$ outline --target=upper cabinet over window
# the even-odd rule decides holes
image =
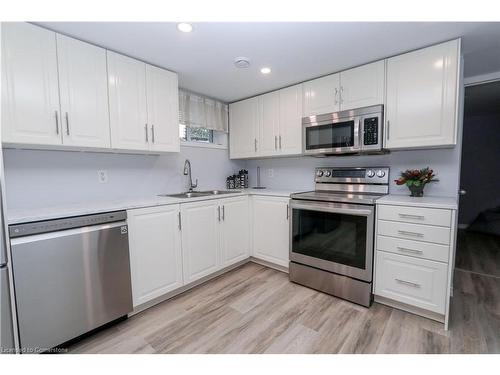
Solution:
[[[178,86],[176,74],[112,52],[106,54],[106,50],[27,23],[2,23],[2,142],[8,147],[27,146],[31,148],[119,150],[146,152],[179,152],[178,121]]]
[[[383,104],[384,100],[385,68],[385,62],[382,60],[376,62],[351,69],[323,77],[310,81],[304,83],[304,109],[303,113],[304,117],[309,116],[352,109],[369,106]]]
[[[391,149],[420,148],[451,146],[455,145],[457,141],[457,125],[460,47],[460,40],[455,40],[415,51],[388,59],[387,66],[386,138],[386,148]]]

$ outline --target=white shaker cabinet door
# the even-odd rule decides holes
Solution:
[[[181,239],[179,217],[179,205],[169,205],[160,207],[147,208],[128,211],[129,239],[131,259],[132,290],[134,307],[143,304],[178,288],[183,285]]]
[[[3,22],[2,28],[2,142],[45,145],[58,145],[62,144],[57,65],[56,36],[54,32],[26,23],[9,23]]]
[[[303,96],[302,85],[300,84],[279,90],[280,102],[279,100],[280,110],[279,122],[280,124],[278,138],[278,147],[281,155],[297,155],[302,153],[302,106]]]
[[[178,79],[177,74],[146,64],[147,103],[148,111],[148,124],[150,132],[150,148],[153,151],[168,152],[180,152],[179,125]]]
[[[303,115],[304,117],[340,111],[340,74],[336,73],[309,81],[303,84],[304,92],[304,102]]]
[[[62,35],[57,34],[57,47],[58,57],[63,143],[67,145],[87,147],[110,148],[110,134],[108,100],[106,50]]]
[[[111,135],[111,145],[113,149],[136,150],[149,150],[149,145],[150,137],[148,127],[146,92],[146,70],[145,63],[107,50],[108,72],[109,102]]]
[[[375,62],[344,71],[340,73],[340,106],[342,111],[347,110],[376,105],[380,105],[384,103],[385,71],[385,60]]]
[[[250,240],[249,235],[250,229],[248,196],[243,197],[224,199],[220,201],[222,211],[221,215],[223,228],[221,238],[222,267],[228,266],[249,257],[249,252]]]
[[[253,238],[253,256],[260,259],[285,267],[289,266],[289,213],[288,198],[255,196],[252,199],[252,216]]]
[[[229,120],[230,158],[233,159],[253,157],[257,156],[257,153],[260,148],[258,137],[259,115],[258,97],[248,99],[229,104]]]
[[[390,149],[411,148],[423,148],[455,145],[457,136],[457,104],[460,46],[460,40],[451,41],[394,57],[387,60],[387,89],[386,112],[386,147]]]
[[[219,257],[220,211],[218,201],[214,200],[182,204],[181,208],[182,222],[183,273],[186,284],[197,280],[218,270],[220,262]]]
[[[272,156],[279,153],[278,140],[280,121],[280,96],[278,91],[265,94],[258,97],[259,109],[259,131],[258,156]]]

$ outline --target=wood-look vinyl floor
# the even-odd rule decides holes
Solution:
[[[455,277],[455,293],[452,304],[450,331],[446,331],[440,323],[379,304],[375,303],[368,309],[290,282],[287,274],[253,263],[248,263],[243,266],[147,310],[75,344],[69,348],[71,353],[500,353],[500,278],[494,278],[457,270]]]

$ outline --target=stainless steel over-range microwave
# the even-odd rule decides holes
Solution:
[[[382,151],[383,111],[383,105],[377,105],[357,109],[318,115],[304,117],[302,121],[303,133],[303,154],[316,156],[342,154],[357,153],[376,153]]]

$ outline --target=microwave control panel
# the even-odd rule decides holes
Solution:
[[[379,134],[379,124],[378,122],[379,118],[377,117],[372,117],[368,118],[365,118],[364,120],[363,145],[377,145],[379,142],[378,138]]]

